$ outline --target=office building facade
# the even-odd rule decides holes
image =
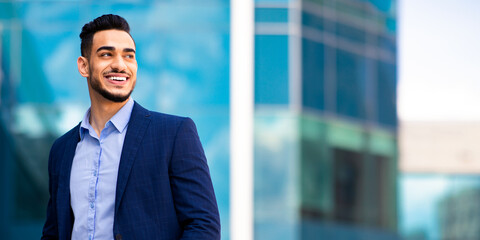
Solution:
[[[269,1],[256,1],[255,18],[255,125],[254,189],[255,239],[397,239],[397,189],[396,185],[397,167],[396,56],[395,1]]]
[[[255,5],[254,96],[254,151],[253,222],[255,239],[317,239],[321,236],[327,239],[345,238],[391,239],[396,237],[396,128],[396,56],[395,1],[329,0],[292,1],[284,0],[256,0]],[[208,160],[221,215],[222,239],[230,239],[230,110],[230,4],[227,0],[187,1],[143,1],[133,3],[122,1],[104,3],[60,1],[0,1],[0,178],[0,234],[7,239],[38,239],[44,219],[48,192],[47,160],[50,147],[55,139],[80,121],[89,104],[86,81],[77,72],[76,59],[80,54],[79,32],[84,23],[104,13],[115,13],[123,16],[129,21],[136,43],[139,68],[137,86],[132,96],[139,103],[152,110],[191,117],[196,123]]]

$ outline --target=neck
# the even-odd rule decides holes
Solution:
[[[99,137],[105,125],[123,106],[127,103],[130,98],[123,102],[114,102],[103,98],[101,99],[93,99],[91,96],[91,101],[90,116],[89,120],[90,124],[93,128]]]

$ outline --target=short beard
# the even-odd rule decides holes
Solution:
[[[89,77],[88,79],[93,90],[94,90],[106,99],[110,100],[111,101],[119,103],[122,102],[126,101],[130,96],[135,86],[132,86],[132,88],[129,93],[128,93],[124,95],[114,94],[101,87],[100,82],[99,80],[94,77]],[[93,79],[90,78],[95,78]]]

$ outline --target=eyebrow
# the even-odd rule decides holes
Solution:
[[[123,52],[131,52],[135,53],[135,50],[131,48],[125,48],[124,47]]]
[[[109,46],[101,46],[103,47],[99,47],[96,51],[97,52],[104,50],[113,51],[115,50],[115,47]],[[135,50],[132,48],[125,48],[124,47],[123,52],[131,52],[135,53]]]

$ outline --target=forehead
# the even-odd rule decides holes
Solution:
[[[92,51],[96,51],[99,47],[104,46],[111,46],[116,48],[117,49],[130,48],[135,49],[135,44],[132,38],[127,32],[119,30],[115,30],[111,29],[113,30],[106,30],[100,31],[95,33],[92,40]]]

